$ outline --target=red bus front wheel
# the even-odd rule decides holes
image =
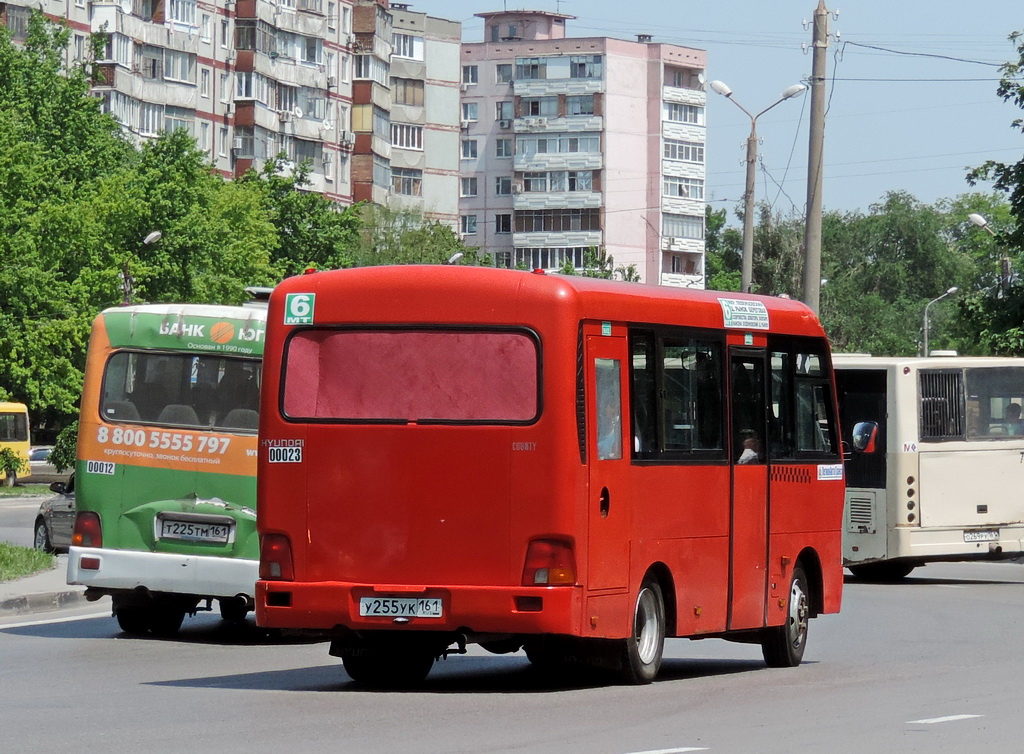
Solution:
[[[793,570],[785,623],[781,626],[766,628],[762,644],[762,653],[768,667],[794,667],[800,664],[805,650],[810,614],[810,602],[807,578],[801,565],[797,565]]]
[[[653,577],[647,576],[642,584],[635,603],[632,635],[624,641],[624,661],[622,665],[622,680],[630,684],[647,684],[652,682],[657,675],[662,661],[666,628],[664,598],[659,584]]]

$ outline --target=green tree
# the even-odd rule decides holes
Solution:
[[[735,228],[727,227],[727,213],[726,209],[714,210],[708,205],[706,209],[705,236],[705,267],[706,287],[713,290],[726,291],[739,291],[741,282],[742,233]]]
[[[953,286],[971,287],[976,268],[970,256],[950,240],[947,216],[935,207],[923,204],[904,192],[890,192],[866,213],[826,213],[823,219],[823,276],[827,281],[822,290],[820,318],[837,351],[863,351],[883,355],[912,355],[919,350],[923,310],[927,302]],[[931,311],[935,347],[950,346],[950,329],[942,325],[956,307],[937,307]]]

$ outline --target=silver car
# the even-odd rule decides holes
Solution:
[[[74,475],[72,474],[67,482],[53,482],[49,488],[56,494],[42,502],[35,520],[33,541],[35,548],[46,552],[66,552],[70,546],[76,510],[75,506]]]

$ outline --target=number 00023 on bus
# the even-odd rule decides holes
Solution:
[[[111,595],[113,611],[123,631],[134,633],[174,634],[187,614],[210,607],[215,599],[225,620],[242,620],[252,608],[258,569],[255,499],[259,392],[266,312],[266,298],[246,306],[144,305],[107,309],[96,318],[90,340],[80,416],[76,472],[77,511],[68,564],[68,583],[85,585],[87,599]]]
[[[256,606],[258,624],[324,635],[354,681],[395,686],[424,680],[436,658],[474,643],[497,653],[525,650],[530,661],[547,667],[582,661],[618,673],[625,682],[649,683],[660,669],[665,637],[717,637],[761,644],[768,665],[789,667],[802,661],[810,617],[841,607],[843,478],[829,348],[819,323],[805,305],[789,300],[682,290],[518,271],[463,267],[406,266],[314,273],[289,279],[276,288],[270,303],[260,430],[258,518],[262,552]]]

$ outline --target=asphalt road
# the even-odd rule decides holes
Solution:
[[[1020,616],[1024,613],[1024,567],[1017,564],[932,564],[899,585],[847,584],[843,613],[813,621],[804,665],[794,669],[766,669],[756,646],[710,641],[669,640],[661,677],[649,687],[552,683],[536,675],[522,654],[498,656],[477,651],[438,663],[421,690],[403,693],[366,691],[352,684],[325,644],[270,640],[251,623],[233,628],[208,615],[189,620],[175,640],[139,639],[122,636],[109,613],[83,618],[90,608],[0,621],[0,721],[4,752],[69,750],[178,752],[197,748],[204,751],[459,752],[557,752],[561,754],[707,751],[714,752],[968,752],[990,747],[1003,751],[1021,750],[1019,680],[1024,658]]]
[[[0,541],[27,547],[33,547],[33,524],[41,502],[54,493],[48,492],[44,495],[5,497],[0,497]]]

